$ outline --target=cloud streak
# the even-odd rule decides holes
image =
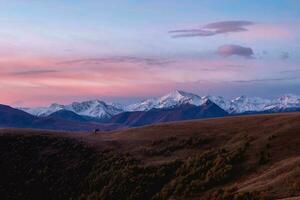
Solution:
[[[204,37],[217,35],[222,34],[239,32],[243,32],[248,31],[248,29],[244,27],[255,24],[253,23],[255,22],[238,20],[236,21],[223,21],[207,24],[198,28],[190,29],[186,29],[172,30],[168,32],[170,33],[172,38],[193,37]]]
[[[253,58],[254,52],[253,54],[253,50],[249,47],[245,47],[237,45],[223,45],[219,47],[217,51],[217,54],[224,57],[234,56],[240,56],[246,58]]]
[[[286,70],[279,72],[282,73],[299,73],[300,71],[300,69],[295,69],[293,70]]]
[[[159,66],[169,64],[175,61],[172,61],[167,59],[159,58],[146,58],[142,57],[126,56],[117,56],[113,57],[106,57],[92,58],[82,59],[63,61],[56,64],[63,65],[68,64],[66,65],[75,64],[85,64],[92,65],[110,63],[129,63],[136,64],[153,65],[157,65]]]
[[[57,70],[30,70],[26,71],[19,71],[10,73],[11,75],[24,76],[39,75],[45,74],[47,75],[51,73],[55,73],[60,71]]]
[[[280,56],[280,59],[285,60],[289,59],[290,57],[289,53],[287,52],[282,52]]]
[[[282,78],[273,78],[259,79],[243,80],[238,80],[232,82],[239,83],[253,83],[266,82],[283,81],[287,81],[299,79],[299,77],[286,77]]]

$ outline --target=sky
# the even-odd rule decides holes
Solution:
[[[287,93],[300,94],[300,0],[294,0],[200,0],[103,0],[99,1],[89,0],[0,0],[0,103],[16,106],[44,106],[54,102],[63,103],[92,99],[127,103],[164,94],[177,89],[191,92],[201,95],[219,95],[229,97],[244,95],[274,98]]]

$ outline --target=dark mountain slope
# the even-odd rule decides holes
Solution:
[[[187,104],[172,108],[164,109],[152,109],[148,111],[126,112],[116,115],[108,122],[113,123],[117,123],[132,126],[141,126],[151,124],[165,122],[188,120],[206,118],[227,116],[229,114],[214,103],[208,100],[206,103],[200,106],[190,105],[192,104]]]
[[[82,116],[75,113],[71,111],[65,110],[60,110],[58,111],[53,113],[48,116],[47,118],[53,118],[59,120],[57,119],[64,120],[68,120],[82,122],[87,122],[88,120]]]
[[[3,105],[0,104],[0,127],[17,127],[15,128],[24,127],[22,128],[30,127],[30,126],[33,122],[33,121],[37,119],[37,117],[35,117],[23,111],[16,109],[13,108],[9,106]]]

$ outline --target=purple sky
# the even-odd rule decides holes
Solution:
[[[0,36],[0,103],[18,106],[31,106],[46,105],[53,102],[68,103],[77,100],[98,99],[125,102],[163,94],[176,89],[185,90],[202,95],[220,95],[228,97],[242,95],[267,97],[271,98],[287,93],[300,94],[300,2],[296,0],[264,0],[250,1],[192,0],[155,0],[151,1],[141,0],[131,0],[127,1],[113,0],[94,1],[90,0],[81,1],[53,0],[38,1],[32,0],[0,0],[0,19],[1,23]]]

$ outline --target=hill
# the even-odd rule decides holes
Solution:
[[[59,132],[45,132],[29,130],[2,129],[0,136],[1,158],[0,170],[1,175],[0,184],[0,194],[3,199],[110,199],[201,199],[283,199],[300,197],[300,114],[296,113],[232,117],[181,122],[147,126],[109,133],[87,134],[74,134]]]
[[[70,120],[80,122],[87,122],[88,120],[82,116],[75,113],[71,111],[67,110],[61,110],[57,111],[49,115],[48,117],[51,118],[63,120]]]
[[[17,128],[21,127],[25,128],[30,126],[28,125],[31,124],[34,120],[38,119],[37,118],[23,111],[16,109],[13,108],[9,106],[3,105],[0,104],[0,127],[13,127]]]

